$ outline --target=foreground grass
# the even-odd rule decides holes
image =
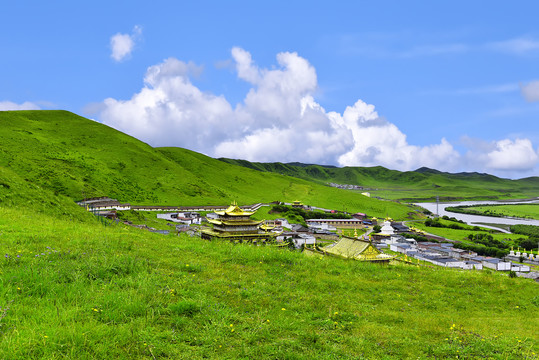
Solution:
[[[385,358],[389,359],[457,357],[507,359],[537,358],[539,351],[539,335],[536,330],[539,299],[537,284],[525,279],[516,279],[490,272],[468,272],[405,265],[383,266],[328,258],[308,257],[300,253],[266,247],[239,246],[184,237],[164,236],[125,227],[65,221],[16,209],[0,208],[0,237],[2,249],[0,292],[0,357],[9,359],[54,358],[94,359],[99,358],[161,358],[290,359]]]

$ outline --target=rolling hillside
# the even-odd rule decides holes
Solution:
[[[108,196],[128,203],[146,205],[192,205],[225,204],[235,200],[242,203],[300,200],[307,204],[350,211],[361,211],[373,216],[390,216],[405,219],[412,210],[407,206],[385,201],[379,201],[303,179],[272,173],[266,173],[227,163],[181,148],[154,148],[136,139],[97,122],[63,111],[18,111],[14,112],[0,112],[0,204],[13,205],[32,205],[30,199],[38,209],[49,209],[48,202],[70,208],[72,202],[85,197]]]
[[[264,172],[277,173],[325,184],[332,182],[339,184],[349,184],[361,186],[373,194],[384,198],[411,201],[433,200],[437,195],[442,199],[475,199],[522,198],[535,197],[539,195],[539,177],[532,177],[518,180],[502,179],[489,174],[473,173],[447,173],[427,168],[421,168],[414,171],[401,172],[387,169],[381,166],[371,167],[340,167],[295,163],[259,163],[240,160],[221,158],[221,161]]]
[[[245,246],[174,235],[165,236],[113,223],[99,223],[73,201],[82,197],[109,195],[125,202],[155,204],[221,204],[234,199],[247,203],[277,200],[301,200],[306,203],[404,218],[413,209],[398,203],[367,198],[354,192],[332,188],[304,179],[232,165],[185,149],[152,147],[103,125],[64,111],[0,112],[0,243],[3,255],[0,265],[0,359],[94,359],[99,358],[152,359],[313,359],[362,358],[368,359],[443,358],[538,359],[539,340],[535,320],[539,302],[536,283],[528,279],[512,278],[494,271],[469,272],[400,263],[388,266],[315,256],[270,246]]]

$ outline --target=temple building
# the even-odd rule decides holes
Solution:
[[[334,244],[319,249],[325,254],[350,259],[373,262],[388,262],[396,256],[389,255],[382,252],[373,245],[371,241],[364,240],[358,237],[356,232],[353,237],[343,236],[339,241]]]
[[[218,215],[218,219],[207,219],[209,223],[213,225],[213,228],[206,228],[201,231],[201,238],[208,239],[217,238],[237,242],[263,242],[272,241],[275,235],[269,232],[267,227],[261,231],[259,228],[263,222],[249,219],[257,211],[248,211],[241,209],[235,202],[223,211],[214,211]]]

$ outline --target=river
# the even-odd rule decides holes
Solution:
[[[516,218],[509,218],[473,215],[450,212],[445,210],[447,207],[463,205],[485,205],[508,204],[528,204],[539,203],[539,199],[528,199],[530,200],[506,201],[473,201],[451,202],[427,203],[415,203],[415,205],[422,207],[430,211],[434,214],[436,214],[438,208],[438,216],[444,216],[444,215],[461,220],[470,225],[478,225],[478,223],[485,223],[510,225],[523,224],[539,226],[539,220],[535,220]]]

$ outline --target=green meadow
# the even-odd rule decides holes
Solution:
[[[513,217],[533,219],[539,219],[539,204],[504,204],[502,205],[489,205],[477,206],[457,207],[458,212],[489,216],[506,217]]]
[[[539,301],[536,283],[488,271],[476,272],[399,264],[387,266],[311,256],[298,252],[271,247],[241,246],[195,238],[159,235],[119,225],[104,225],[96,221],[79,222],[17,209],[0,208],[0,237],[2,244],[0,299],[0,355],[7,359],[52,358],[92,359],[99,358],[149,359],[170,358],[193,359],[249,359],[325,359],[352,358],[357,359],[452,358],[533,359],[539,355],[539,335],[536,330]]]

